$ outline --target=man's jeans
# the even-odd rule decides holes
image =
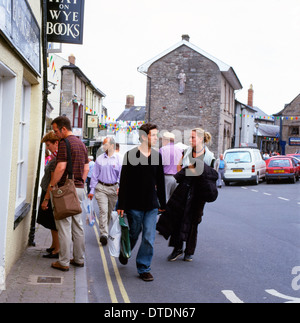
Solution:
[[[134,248],[138,240],[140,234],[142,231],[142,239],[141,243],[136,260],[137,268],[139,274],[150,272],[151,268],[150,268],[152,260],[154,249],[154,245],[156,233],[156,225],[157,221],[158,209],[154,209],[149,211],[144,211],[134,210],[126,210],[127,215],[130,229],[129,232],[131,245],[131,249]]]

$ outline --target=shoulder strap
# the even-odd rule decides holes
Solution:
[[[72,179],[73,177],[72,159],[71,154],[71,150],[70,143],[68,139],[62,139],[65,141],[67,150],[67,168],[69,179]]]

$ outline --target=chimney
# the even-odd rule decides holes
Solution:
[[[248,91],[248,106],[253,107],[253,97],[254,93],[253,86],[251,83],[249,90]]]
[[[75,62],[76,64],[76,59],[74,55],[75,54],[71,54],[68,58],[70,65],[76,65]]]
[[[126,104],[125,109],[129,109],[134,106],[135,102],[135,97],[132,95],[128,95],[126,98]]]
[[[186,34],[182,35],[182,40],[184,40],[188,42],[190,41],[190,36]]]

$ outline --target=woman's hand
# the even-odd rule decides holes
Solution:
[[[49,200],[45,199],[42,203],[41,208],[43,208],[41,209],[45,211],[49,208],[48,207]]]

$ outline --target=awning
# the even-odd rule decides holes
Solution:
[[[264,137],[268,137],[279,138],[280,136],[280,126],[274,125],[259,124],[258,133],[256,128],[254,128],[254,136],[259,135],[257,136]]]

